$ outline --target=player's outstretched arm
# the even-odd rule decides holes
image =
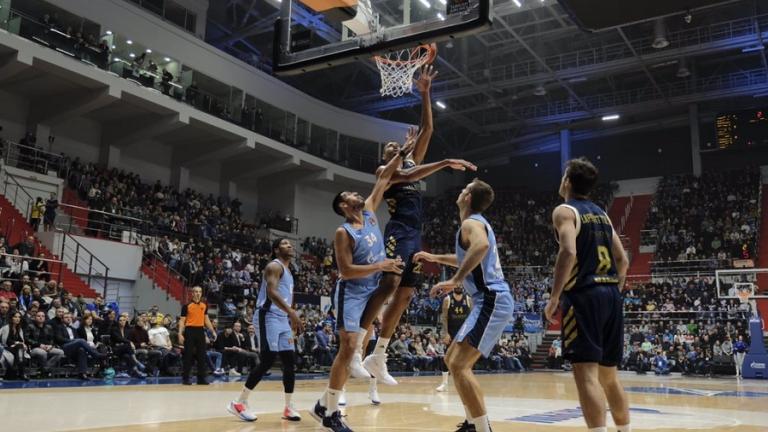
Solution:
[[[417,165],[422,163],[425,157],[434,130],[433,123],[433,118],[431,102],[431,88],[432,80],[436,77],[438,73],[431,64],[422,67],[419,77],[415,80],[415,84],[422,97],[422,111],[419,132],[415,149],[414,149],[412,158]],[[433,43],[434,50],[436,48]]]
[[[436,284],[429,293],[433,297],[448,293],[461,283],[471,271],[479,265],[490,247],[488,236],[485,226],[482,222],[472,219],[467,219],[462,222],[461,231],[461,236],[468,241],[469,245],[465,255],[464,259],[454,275],[449,280]]]
[[[393,175],[389,184],[400,183],[410,183],[415,182],[427,177],[440,170],[449,167],[455,170],[464,171],[476,171],[477,167],[473,163],[460,159],[447,159],[440,161],[427,164],[419,165],[409,169],[398,169]]]
[[[550,322],[559,304],[560,297],[573,269],[576,259],[576,214],[569,208],[562,206],[557,206],[553,212],[553,226],[557,233],[559,242],[559,248],[554,269],[554,281],[550,299],[545,311],[547,318]]]
[[[401,258],[393,259],[386,259],[377,263],[361,265],[354,264],[352,255],[353,245],[352,240],[347,232],[343,227],[339,227],[335,233],[334,247],[338,266],[341,277],[346,280],[363,278],[378,272],[391,272],[397,274],[402,274],[403,264]]]
[[[456,268],[458,267],[458,260],[456,254],[445,254],[439,255],[428,253],[429,252],[420,251],[413,256],[413,261],[417,263],[420,262],[431,262]]]

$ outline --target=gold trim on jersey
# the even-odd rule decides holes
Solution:
[[[568,347],[575,339],[578,335],[578,331],[574,329],[573,333],[564,343],[565,348],[569,348]]]
[[[577,261],[574,265],[567,283],[565,285],[563,290],[568,291],[574,287],[578,278],[579,269],[578,267],[578,263]]]
[[[573,305],[568,311],[565,316],[563,320],[563,333],[565,341],[566,348],[578,334],[576,326],[575,311]]]
[[[397,243],[396,238],[395,240],[394,236],[390,236],[387,240],[385,248],[387,257],[391,257],[394,255]]]

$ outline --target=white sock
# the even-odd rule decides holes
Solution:
[[[442,384],[447,386],[449,377],[449,372],[442,372]]]
[[[367,333],[365,332],[361,332],[357,334],[357,338],[356,345],[354,353],[357,354],[363,354],[363,344],[366,338]]]
[[[617,432],[631,432],[632,430],[631,424],[621,426],[617,425]]]
[[[369,391],[372,391],[377,390],[377,380],[375,377],[371,377],[369,380]]]
[[[389,344],[390,340],[390,338],[386,338],[380,337],[377,341],[376,346],[374,350],[373,355],[384,355]]]
[[[327,405],[326,416],[330,417],[335,412],[339,411],[339,401],[341,394],[342,390],[337,390],[328,388],[326,393],[327,397]]]
[[[248,388],[244,387],[238,399],[239,404],[240,403],[246,403],[248,399],[251,392]]]
[[[328,389],[326,389],[326,390],[321,396],[318,402],[319,402],[320,406],[325,407],[329,406],[328,405]]]
[[[476,418],[471,421],[474,425],[477,431],[478,432],[491,432],[490,425],[487,414]]]
[[[603,426],[605,427],[601,427],[591,428],[590,427],[589,432],[608,432],[607,429],[607,427]]]
[[[285,407],[290,406],[292,399],[292,393],[286,393],[284,394],[285,398]]]

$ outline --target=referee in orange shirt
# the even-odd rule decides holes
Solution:
[[[191,385],[190,376],[193,361],[197,362],[197,385],[209,385],[206,379],[207,367],[206,352],[207,348],[205,331],[206,327],[212,332],[214,340],[216,336],[215,331],[207,314],[208,309],[207,305],[201,301],[202,295],[202,288],[196,285],[192,290],[192,301],[182,307],[181,318],[179,324],[179,342],[184,346],[183,359],[183,370],[182,377],[184,385]]]

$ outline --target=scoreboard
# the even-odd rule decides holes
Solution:
[[[758,146],[768,146],[768,110],[746,110],[721,114],[717,116],[715,122],[717,147],[721,149],[743,149]]]

